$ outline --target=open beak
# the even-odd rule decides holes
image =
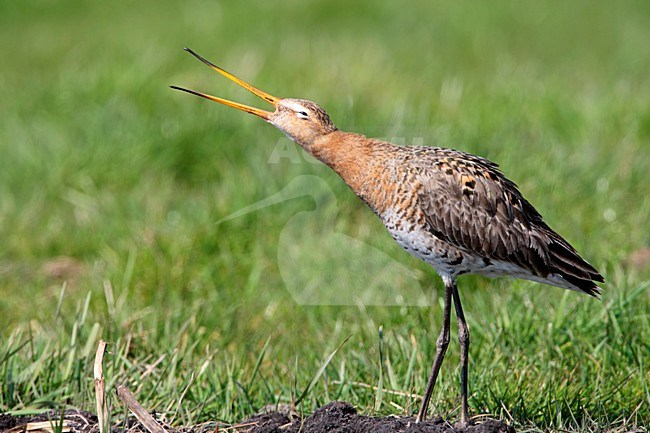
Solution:
[[[271,105],[276,106],[281,99],[262,91],[240,79],[228,72],[212,63],[188,48],[183,49],[188,52],[200,60],[214,70],[259,97],[270,103]],[[193,94],[240,110],[260,117],[268,121],[273,113],[271,112],[231,101],[210,95],[176,86],[170,86],[171,88]]]

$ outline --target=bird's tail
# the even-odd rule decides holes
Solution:
[[[565,288],[581,291],[597,298],[598,298],[602,290],[596,283],[599,282],[605,282],[603,276],[591,265],[579,256],[579,254],[567,243],[560,238],[551,240],[548,251],[551,273],[562,277],[568,284]]]

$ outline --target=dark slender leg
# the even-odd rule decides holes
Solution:
[[[431,372],[427,384],[421,407],[415,422],[419,422],[425,419],[428,405],[436,382],[437,377],[449,343],[450,337],[450,319],[451,299],[452,293],[456,287],[455,279],[445,283],[445,293],[443,315],[443,323],[441,331],[436,342],[436,353]]]
[[[461,426],[467,426],[469,422],[468,405],[468,352],[470,341],[470,336],[469,329],[466,322],[461,303],[457,287],[454,285],[452,293],[458,324],[458,338],[460,345],[461,382],[461,418],[460,422]]]

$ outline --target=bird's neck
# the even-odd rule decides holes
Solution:
[[[368,183],[368,179],[371,175],[373,163],[376,159],[374,155],[378,149],[373,140],[369,139],[363,135],[345,132],[337,130],[317,138],[306,150],[313,156],[330,167],[358,194],[364,190]]]

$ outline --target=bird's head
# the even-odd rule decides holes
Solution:
[[[192,90],[187,89],[176,86],[170,86],[174,89],[186,92],[223,104],[260,117],[275,126],[291,139],[309,151],[310,146],[316,139],[332,132],[337,129],[325,111],[318,105],[310,101],[300,99],[284,98],[278,98],[258,89],[210,62],[188,48],[184,49],[190,53],[217,72],[238,84],[275,107],[275,111],[267,111]]]

